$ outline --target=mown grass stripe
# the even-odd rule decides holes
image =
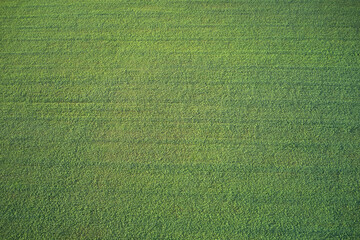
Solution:
[[[133,42],[154,41],[158,42],[177,41],[202,41],[206,42],[223,41],[244,41],[255,40],[259,41],[260,40],[265,41],[263,40],[270,41],[278,41],[282,40],[289,41],[300,41],[298,42],[305,41],[313,40],[322,41],[334,41],[349,42],[353,42],[358,43],[360,40],[360,38],[326,38],[320,37],[316,38],[298,37],[252,37],[238,38],[240,37],[233,38],[227,37],[229,38],[153,38],[149,39],[135,38],[130,39],[116,38],[27,38],[5,39],[1,39],[1,42],[17,41],[22,42],[39,42],[44,41],[48,42],[63,41],[80,41],[84,42],[97,41],[104,41]]]

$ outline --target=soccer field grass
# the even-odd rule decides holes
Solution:
[[[0,239],[360,239],[360,1],[356,0],[133,0],[0,0],[0,37],[0,93]]]

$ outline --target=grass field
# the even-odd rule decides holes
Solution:
[[[0,58],[0,166],[0,239],[360,239],[360,1],[356,0],[135,0],[26,0],[0,0]]]

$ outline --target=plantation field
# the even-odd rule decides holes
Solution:
[[[353,0],[80,0],[0,0],[0,9],[0,239],[360,239],[360,1]]]

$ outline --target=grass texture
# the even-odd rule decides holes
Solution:
[[[360,239],[360,1],[355,0],[124,0],[1,0],[0,147],[0,178],[0,239]]]

